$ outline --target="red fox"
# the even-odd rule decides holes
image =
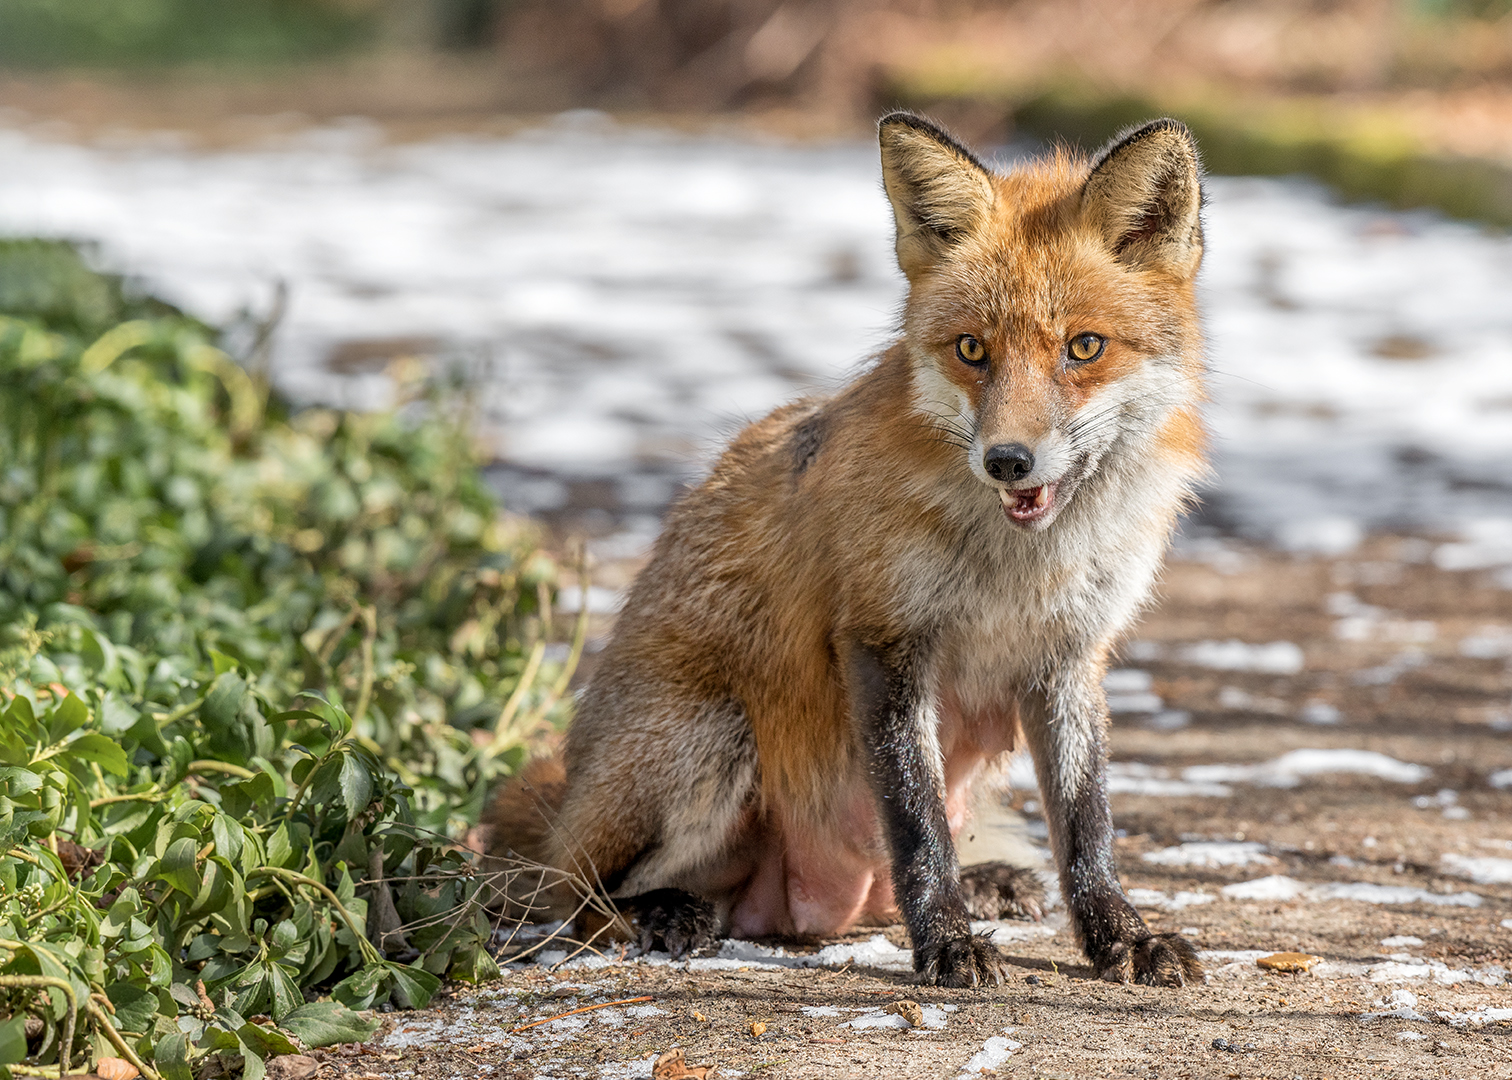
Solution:
[[[1003,982],[1006,961],[970,920],[1040,913],[1037,879],[1000,863],[959,868],[955,845],[973,782],[1022,742],[1033,754],[1066,906],[1084,950],[1104,979],[1181,986],[1201,974],[1193,947],[1177,934],[1152,934],[1118,884],[1105,776],[1107,708],[1101,685],[1110,649],[1147,600],[1177,517],[1206,467],[1200,412],[1205,361],[1193,286],[1203,251],[1201,165],[1190,131],[1169,118],[1123,133],[1089,161],[1064,150],[1006,173],[995,172],[938,125],[900,111],[879,121],[883,183],[895,216],[897,260],[909,283],[900,339],[836,395],[788,404],[739,433],[705,481],[672,509],[582,698],[560,757],[538,761],[502,790],[487,815],[493,854],[510,852],[596,878],[638,922],[642,944],[681,952],[729,936],[834,935],[859,922],[905,922],[920,981],[953,987]]]

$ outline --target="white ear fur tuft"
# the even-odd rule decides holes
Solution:
[[[963,146],[939,126],[910,112],[895,112],[878,122],[884,186],[894,211],[897,228],[896,250],[900,267],[910,281],[937,264],[948,248],[980,225],[992,207],[995,193],[987,169]]]
[[[1202,203],[1201,168],[1195,141],[1187,127],[1174,119],[1161,119],[1116,136],[1098,155],[1082,193],[1082,214],[1104,237],[1115,255],[1130,266],[1163,269],[1187,278],[1195,274],[1201,258],[1203,241],[1200,213]]]

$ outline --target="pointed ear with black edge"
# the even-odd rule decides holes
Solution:
[[[896,250],[900,268],[911,281],[937,264],[950,247],[984,223],[993,204],[994,190],[988,170],[975,156],[947,132],[925,118],[909,112],[894,112],[879,120],[879,136],[884,186],[894,211],[897,229]]]
[[[1097,156],[1082,192],[1081,208],[1085,220],[1100,232],[1117,259],[1132,267],[1161,269],[1186,278],[1196,274],[1203,248],[1201,166],[1195,140],[1186,125],[1168,117],[1119,134]]]

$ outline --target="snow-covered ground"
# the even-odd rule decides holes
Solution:
[[[273,355],[276,381],[291,396],[359,405],[381,403],[390,392],[382,361],[396,352],[437,349],[481,361],[480,431],[504,464],[497,474],[515,508],[551,512],[588,482],[618,523],[647,534],[676,484],[700,472],[729,431],[797,393],[833,385],[889,339],[902,289],[873,146],[862,142],[794,145],[748,137],[624,127],[579,113],[505,139],[458,137],[394,146],[358,123],[255,148],[200,153],[160,141],[85,146],[0,128],[0,232],[97,240],[102,264],[129,272],[211,321],[266,307],[279,279],[292,297]],[[1324,189],[1301,181],[1215,178],[1210,184],[1205,281],[1218,476],[1204,519],[1247,536],[1296,548],[1343,549],[1374,526],[1438,533],[1469,527],[1472,543],[1512,550],[1512,240],[1432,216],[1336,205]]]

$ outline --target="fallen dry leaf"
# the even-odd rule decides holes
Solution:
[[[707,1023],[707,1016],[696,1010],[692,1012],[692,1017],[696,1022],[703,1023]]]
[[[1320,956],[1297,952],[1281,952],[1258,958],[1256,965],[1263,969],[1290,973],[1305,972],[1325,958]]]
[[[95,1072],[104,1080],[133,1080],[140,1075],[139,1070],[124,1059],[113,1057],[104,1057],[97,1060]]]
[[[759,1037],[767,1030],[767,1025],[761,1021],[753,1021],[750,1026],[750,1032],[753,1037]]]
[[[320,1067],[320,1063],[313,1058],[305,1055],[291,1055],[275,1056],[266,1062],[266,1070],[267,1080],[305,1080],[313,1075]]]
[[[904,1018],[912,1028],[922,1027],[924,1020],[921,1006],[915,1001],[908,999],[903,999],[889,1004],[883,1011],[889,1014],[898,1015]]]
[[[675,1047],[661,1054],[652,1065],[652,1080],[717,1080],[717,1068],[713,1065],[690,1066],[686,1064],[683,1049]]]

